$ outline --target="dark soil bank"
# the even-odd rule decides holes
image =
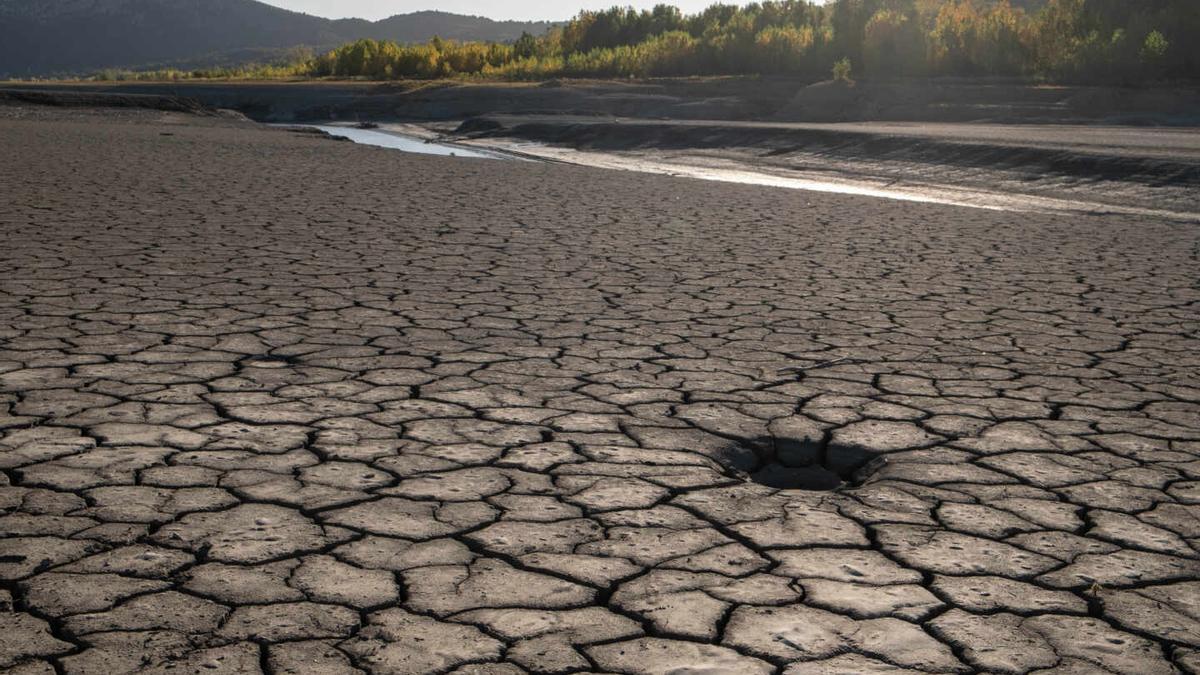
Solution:
[[[259,121],[278,122],[370,119],[431,120],[460,119],[490,113],[553,114],[597,114],[648,118],[794,121],[798,122],[883,121],[1099,122],[1180,125],[1200,125],[1200,95],[1195,88],[1123,89],[1079,87],[1037,87],[1021,84],[939,80],[895,83],[817,84],[792,78],[733,78],[666,79],[643,82],[557,81],[539,84],[379,83],[241,83],[217,82],[87,84],[72,90],[190,97],[212,107],[235,109]]]
[[[9,105],[33,105],[72,108],[111,108],[144,109],[207,115],[214,114],[216,110],[194,98],[162,94],[100,92],[83,88],[71,89],[60,88],[52,89],[13,88],[0,89],[0,104]]]

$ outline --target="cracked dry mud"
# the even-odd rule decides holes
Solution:
[[[407,155],[226,122],[141,113],[121,115],[10,110],[0,118],[0,228],[0,484],[0,667],[14,673],[787,673],[1194,673],[1200,670],[1200,237],[1195,226],[1127,218],[1010,214],[552,166]]]

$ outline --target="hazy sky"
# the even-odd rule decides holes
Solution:
[[[561,20],[571,17],[583,9],[604,9],[617,5],[632,5],[639,8],[649,8],[656,4],[672,4],[679,7],[686,13],[696,12],[714,3],[716,0],[593,0],[571,0],[555,2],[540,2],[536,0],[515,0],[484,2],[477,0],[443,0],[436,2],[428,0],[262,0],[269,4],[328,18],[358,17],[376,20],[397,14],[433,9],[463,14],[486,16],[494,19],[541,20]],[[730,4],[745,4],[740,2],[726,0]]]

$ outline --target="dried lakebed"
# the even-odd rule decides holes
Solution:
[[[489,162],[401,153],[222,120],[135,110],[118,114],[0,108],[0,144],[12,151],[0,167],[0,267],[0,599],[0,667],[16,673],[717,673],[1195,673],[1200,666],[1200,287],[1200,234],[1193,225],[1145,217],[1011,213],[529,162]]]

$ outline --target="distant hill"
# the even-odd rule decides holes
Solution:
[[[251,52],[266,57],[300,45],[324,50],[360,38],[388,39],[403,42],[421,42],[437,35],[447,39],[513,41],[526,31],[538,35],[554,25],[548,22],[499,22],[485,18],[430,11],[401,15],[374,22],[357,19],[330,20],[274,7],[252,0],[0,0],[0,76],[15,77],[92,72],[107,67],[123,67],[169,63],[187,67],[228,63]]]

